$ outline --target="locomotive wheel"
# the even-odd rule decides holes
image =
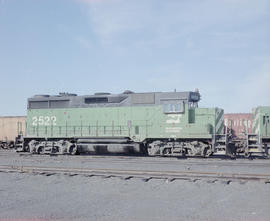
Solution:
[[[203,157],[207,158],[208,157],[212,155],[212,152],[210,148],[209,147],[205,147],[203,151]]]
[[[147,150],[149,156],[159,156],[160,154],[160,147],[159,143],[156,145],[154,145],[150,146],[150,144]]]
[[[44,148],[45,147],[41,146],[39,147],[38,148],[36,152],[38,153],[36,154],[44,154]]]
[[[253,153],[247,152],[244,153],[245,158],[250,158],[252,154]]]
[[[8,144],[4,143],[5,144],[1,144],[1,148],[4,149],[8,149]]]
[[[68,150],[68,153],[71,155],[75,155],[77,152],[77,145],[75,144],[71,146],[70,146]]]
[[[162,156],[170,156],[171,154],[171,149],[167,148],[166,147],[163,151]]]

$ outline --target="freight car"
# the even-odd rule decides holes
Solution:
[[[251,113],[227,113],[229,114],[224,114],[224,122],[225,128],[224,128],[229,135],[229,139],[231,143],[235,146],[236,152],[239,154],[243,154],[245,151],[247,140],[247,134],[251,134],[252,132],[253,118],[253,114]]]
[[[228,114],[224,114],[224,124],[230,132],[233,137],[238,138],[244,138],[246,133],[252,133],[253,118],[253,114],[251,113],[226,113]]]
[[[23,139],[20,145],[16,145],[19,151],[27,151],[38,154],[51,153],[65,154],[86,153],[141,153],[148,154],[152,156],[159,155],[174,156],[178,155],[183,156],[202,156],[206,157],[216,153],[231,153],[226,136],[223,132],[224,122],[223,123],[224,111],[218,108],[199,108],[200,94],[198,91],[180,92],[168,92],[134,93],[130,91],[126,91],[120,94],[100,93],[87,96],[78,96],[74,94],[62,93],[56,96],[42,95],[38,95],[28,99],[27,124],[27,134]]]
[[[25,135],[26,127],[26,116],[6,116],[4,117],[0,117],[0,148],[4,148],[5,149],[14,147],[15,139],[18,135]]]

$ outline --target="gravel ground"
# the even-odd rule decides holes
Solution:
[[[163,180],[152,180],[145,182],[140,179],[125,180],[118,178],[111,178],[59,175],[38,175],[23,173],[9,173],[1,172],[0,177],[0,220],[118,220],[206,220],[211,221],[217,220],[221,221],[236,220],[247,221],[251,220],[262,221],[270,221],[270,185],[262,182],[248,182],[244,183],[234,182],[227,184],[221,181],[211,183],[207,180],[198,180],[194,182],[186,180],[177,180],[170,182]],[[54,166],[110,168],[131,168],[138,169],[142,168],[170,170],[175,167],[183,169],[189,167],[206,171],[210,170],[260,172],[270,171],[269,161],[258,160],[250,161],[228,161],[192,159],[185,161],[180,161],[183,166],[179,165],[179,159],[172,159],[156,158],[147,160],[142,159],[111,157],[78,157],[70,158],[66,156],[60,157],[21,157],[17,154],[0,155],[0,165],[10,164],[34,166]],[[239,166],[239,162],[243,162],[244,166]],[[255,167],[249,166],[254,162]],[[209,166],[204,162],[209,162]]]

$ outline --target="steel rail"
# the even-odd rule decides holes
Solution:
[[[209,179],[226,180],[259,181],[270,182],[270,174],[232,173],[203,172],[197,171],[161,171],[139,170],[124,170],[116,169],[78,168],[52,167],[47,167],[25,166],[2,165],[0,168],[0,172],[10,172],[33,173],[39,173],[51,175],[54,174],[84,175],[91,176],[119,177],[123,177],[126,179],[134,178],[155,179],[166,179],[170,180],[183,179]]]
[[[215,165],[221,166],[225,166],[236,167],[240,166],[265,167],[270,167],[270,160],[266,159],[259,159],[262,161],[257,163],[256,159],[252,162],[245,159],[233,160],[228,159],[210,158],[205,159],[201,158],[187,159],[177,159],[176,157],[172,157],[168,159],[163,157],[135,156],[125,156],[111,155],[107,156],[107,155],[102,156],[94,155],[80,155],[76,156],[64,155],[41,155],[26,153],[20,153],[19,155],[15,155],[16,157],[19,156],[19,157],[33,160],[38,159],[46,160],[52,158],[57,157],[57,160],[63,161],[67,160],[71,161],[71,160],[87,162],[100,162],[102,159],[104,163],[110,162],[115,163],[134,163],[151,164],[156,163],[166,165],[171,164],[169,165],[173,165],[200,166],[217,166]],[[11,152],[3,154],[0,151],[0,157],[11,155],[16,153],[15,152]]]
[[[244,159],[239,159],[239,161],[235,160],[226,159],[210,158],[205,159],[203,158],[193,158],[184,159],[186,158],[178,159],[175,157],[171,157],[166,159],[165,157],[137,156],[122,156],[114,155],[109,156],[83,155],[73,156],[67,155],[54,155],[60,160],[64,160],[68,158],[68,160],[78,160],[86,162],[87,161],[96,162],[100,162],[100,160],[104,160],[104,162],[108,161],[113,162],[126,162],[128,163],[133,162],[137,162],[147,164],[151,164],[157,162],[160,164],[170,164],[193,165],[199,165],[203,166],[205,165],[212,166],[210,165],[229,166],[246,166],[261,167],[265,167],[270,166],[270,160],[266,159],[259,159],[264,162],[256,162],[256,160],[251,162]],[[22,157],[28,157],[39,158],[47,159],[51,157],[50,155],[46,155],[24,154],[18,155]]]

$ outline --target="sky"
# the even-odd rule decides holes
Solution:
[[[0,116],[25,115],[27,107],[27,98],[37,94],[57,94],[61,92],[67,92],[85,95],[101,92],[121,93],[127,89],[137,92],[193,91],[198,88],[202,97],[199,107],[221,107],[227,112],[251,112],[252,108],[257,106],[270,105],[270,0],[108,0],[0,0]]]

